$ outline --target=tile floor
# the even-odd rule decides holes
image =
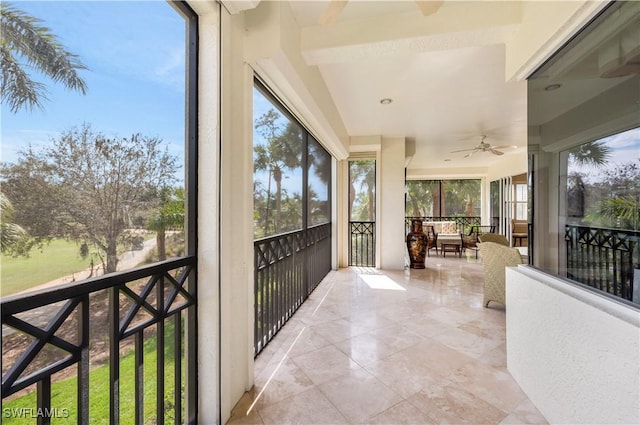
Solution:
[[[482,266],[472,257],[432,256],[426,259],[427,268],[423,270],[386,271],[364,268],[349,268],[331,272],[294,316],[256,359],[254,388],[243,397],[234,409],[229,424],[542,424],[547,423],[506,370],[505,335],[505,309],[493,302],[489,308],[482,308]]]

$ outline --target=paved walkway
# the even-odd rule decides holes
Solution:
[[[35,326],[42,328],[48,324],[51,319],[59,310],[65,301],[52,304],[20,314],[20,318]],[[134,268],[143,261],[148,254],[156,245],[156,239],[152,238],[144,242],[142,249],[137,251],[128,251],[120,255],[117,269],[120,271]],[[74,273],[28,289],[17,294],[24,294],[55,286],[69,283],[87,278],[91,273],[91,268]],[[2,337],[10,335],[16,331],[7,326],[2,326]],[[94,268],[94,276],[101,271],[101,266]]]

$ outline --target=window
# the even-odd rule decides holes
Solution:
[[[279,104],[274,103],[263,88],[256,86],[254,92],[254,237],[259,238],[287,232],[302,228],[302,192],[303,188],[302,167],[302,155],[303,145],[306,135],[302,127],[285,113]]]
[[[640,231],[640,151],[640,129],[633,129],[595,141],[585,143],[561,152],[567,167],[565,194],[567,223],[600,227]]]
[[[637,23],[640,18],[640,9],[637,2],[612,2],[605,10],[529,78],[528,88],[531,172],[533,176],[533,224],[535,265],[573,281],[640,305],[640,289],[636,283],[640,266],[640,230],[638,213],[640,201],[640,76],[637,65],[640,48]]]
[[[375,160],[354,160],[349,162],[349,169],[350,189],[349,196],[350,202],[349,207],[350,221],[361,221],[374,222],[376,217],[375,204],[376,172],[376,164]]]
[[[405,213],[407,217],[480,217],[481,183],[480,179],[467,179],[465,180],[412,180],[406,182],[406,194]]]
[[[514,219],[519,220],[527,220],[527,198],[528,200],[527,185],[525,184],[518,183],[514,185]]]
[[[185,239],[185,221],[187,197],[195,196],[195,189],[186,187],[189,155],[195,156],[195,140],[193,136],[195,111],[186,114],[187,97],[196,95],[186,91],[187,68],[187,34],[195,34],[185,14],[187,6],[163,2],[19,2],[11,7],[15,12],[38,19],[70,54],[56,60],[69,76],[59,81],[32,69],[26,57],[14,51],[19,64],[42,90],[37,95],[40,106],[19,102],[20,96],[7,88],[2,105],[2,198],[10,205],[12,225],[22,232],[2,254],[2,296],[17,292],[51,281],[69,282],[136,267],[142,264],[182,255],[188,250]],[[37,46],[35,56],[46,54]],[[187,115],[191,116],[189,126],[184,120]],[[19,272],[26,267],[30,273]]]
[[[311,226],[331,222],[330,197],[331,165],[332,160],[330,155],[313,137],[309,136],[308,158],[307,163],[309,168],[308,177],[308,223]]]
[[[330,222],[331,211],[330,207],[331,155],[308,132],[270,93],[261,83],[256,81],[254,89],[254,238],[258,239]]]

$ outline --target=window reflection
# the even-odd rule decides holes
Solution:
[[[640,53],[640,2],[612,2],[605,10],[529,78],[528,93],[529,149],[533,194],[534,265],[548,271],[635,303],[640,303],[640,274],[640,230],[639,226],[640,174]]]

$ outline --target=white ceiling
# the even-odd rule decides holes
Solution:
[[[447,0],[436,14],[424,17],[414,1],[349,1],[334,23],[322,27],[318,22],[329,1],[290,1],[291,9],[302,30],[301,48],[308,65],[318,67],[350,136],[401,136],[416,141],[416,152],[407,168],[487,167],[495,162],[523,152],[526,148],[526,82],[505,83],[505,44],[518,22],[520,12],[518,2],[460,1]],[[486,152],[464,158],[464,152],[455,154],[449,152],[476,146],[483,135],[487,136],[486,142],[492,145],[517,145],[518,149],[507,149],[502,157]],[[379,104],[382,98],[394,99],[390,105]]]

